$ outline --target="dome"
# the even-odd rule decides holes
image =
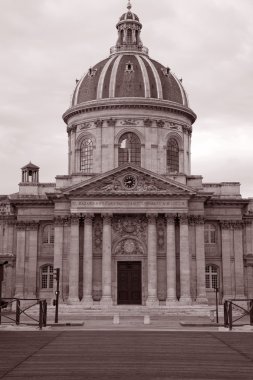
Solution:
[[[129,11],[125,13],[120,17],[120,21],[130,20],[139,21],[139,20],[138,16],[130,11]]]
[[[86,112],[97,107],[146,107],[158,107],[180,113],[187,114],[191,121],[195,120],[196,116],[189,106],[187,95],[182,84],[182,80],[178,79],[171,69],[163,65],[154,59],[150,58],[148,49],[144,47],[141,38],[142,25],[139,20],[138,16],[131,11],[132,6],[129,0],[127,8],[128,11],[121,16],[119,21],[116,26],[118,34],[118,38],[115,45],[110,50],[110,56],[91,67],[90,67],[81,79],[77,81],[76,86],[71,101],[70,107],[63,116],[65,123],[77,112]]]
[[[188,107],[188,103],[186,93],[180,80],[167,68],[158,62],[146,56],[148,55],[128,52],[124,52],[117,54],[113,54],[108,58],[91,67],[86,75],[78,82],[72,98],[72,107],[85,102],[96,100],[118,98],[145,98],[165,100],[176,103]]]

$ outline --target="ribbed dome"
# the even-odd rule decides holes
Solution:
[[[126,97],[147,98],[151,98],[165,100],[181,104],[181,105],[188,106],[187,96],[181,83],[170,70],[154,60],[143,54],[135,53],[129,53],[115,54],[99,63],[90,69],[88,73],[78,82],[73,95],[72,106],[89,101],[110,98],[122,98]]]
[[[138,16],[130,11],[126,13],[125,13],[120,17],[120,21],[127,20],[132,20],[139,21],[139,20]]]

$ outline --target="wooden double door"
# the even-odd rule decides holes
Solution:
[[[118,279],[117,283],[118,295],[118,305],[142,305],[142,263],[137,261],[118,261]]]

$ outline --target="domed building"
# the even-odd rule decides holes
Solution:
[[[116,45],[110,49],[109,57],[91,67],[76,84],[69,108],[62,117],[67,126],[68,140],[68,175],[56,175],[56,183],[49,184],[39,183],[39,167],[30,163],[22,168],[22,177],[18,193],[0,197],[1,208],[0,259],[8,260],[3,285],[4,297],[33,298],[46,298],[51,302],[54,296],[53,268],[60,268],[60,300],[62,304],[79,305],[85,308],[127,305],[140,305],[150,308],[171,308],[180,305],[212,305],[215,301],[215,289],[218,288],[219,301],[229,298],[253,298],[253,201],[241,198],[239,183],[203,183],[203,176],[191,174],[191,145],[192,129],[196,116],[189,106],[187,95],[182,83],[169,68],[149,57],[148,49],[142,45],[141,34],[142,25],[137,15],[133,13],[129,1],[126,13],[121,16],[116,26],[118,34]]]

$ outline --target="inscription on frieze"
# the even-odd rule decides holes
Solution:
[[[127,199],[125,200],[88,200],[72,201],[71,206],[72,212],[85,212],[85,210],[93,209],[108,208],[114,208],[118,209],[119,208],[126,207],[131,209],[138,208],[143,209],[152,208],[175,209],[187,208],[187,200],[151,200],[153,199],[147,200],[133,200]]]

